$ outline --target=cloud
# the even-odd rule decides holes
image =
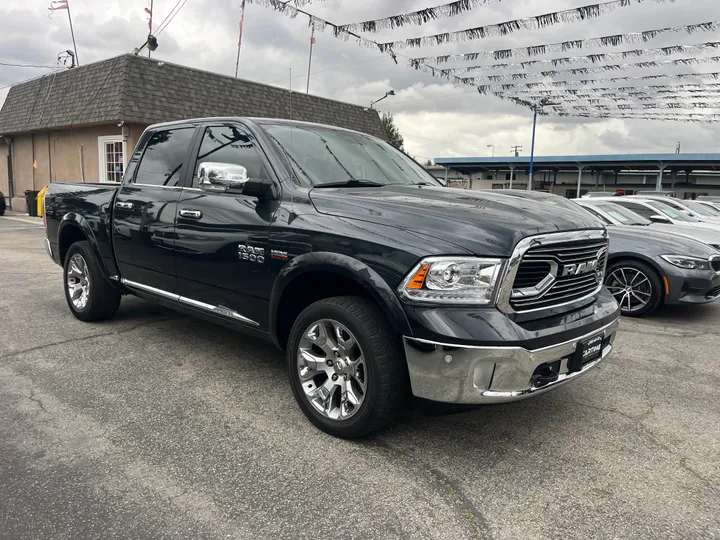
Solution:
[[[410,153],[423,158],[490,155],[494,144],[496,155],[510,155],[510,145],[524,145],[524,154],[529,153],[532,123],[530,110],[492,96],[482,96],[469,87],[457,86],[408,67],[407,57],[510,48],[717,20],[720,16],[720,3],[715,0],[677,0],[674,4],[637,3],[592,20],[461,43],[399,51],[398,65],[382,53],[334,38],[331,32],[318,33],[314,50],[310,88],[312,93],[367,106],[393,88],[397,94],[377,104],[379,110],[394,113]],[[671,152],[680,139],[686,152],[714,151],[720,134],[720,126],[631,120],[596,120],[540,117],[538,125],[536,153],[543,154]],[[160,36],[156,58],[231,75],[235,73],[240,1],[189,0]],[[310,32],[306,17],[290,19],[274,11],[248,3],[239,73],[240,77],[287,88],[291,83],[295,91],[305,91]],[[143,42],[148,32],[144,12],[147,0],[71,0],[80,61],[87,63],[129,52]],[[48,0],[26,0],[0,6],[0,62],[55,65],[58,53],[72,47],[65,13],[59,12],[48,19]],[[490,24],[589,4],[587,0],[491,1],[471,13],[371,35],[374,40],[388,41]],[[361,2],[312,2],[306,9],[321,17],[342,24],[392,15],[440,3],[444,0],[365,0]],[[720,40],[717,34],[700,33],[692,35],[671,34],[644,44],[605,49],[610,51]],[[0,103],[6,93],[2,86],[49,72],[33,68],[0,68]],[[156,27],[176,2],[155,0]],[[671,73],[669,68],[622,71],[621,75]],[[684,67],[679,71],[720,71],[709,66]],[[596,49],[568,54],[590,54]]]

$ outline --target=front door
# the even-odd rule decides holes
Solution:
[[[249,178],[269,178],[269,165],[251,133],[242,126],[230,123],[204,125],[200,140],[196,143],[197,157],[193,164],[192,185],[182,191],[178,207],[176,238],[178,293],[197,307],[261,329],[267,329],[267,315],[273,276],[267,271],[270,257],[268,242],[270,225],[277,208],[277,202],[241,194],[239,190],[220,193],[204,191],[198,188],[198,166],[204,162],[224,163],[245,166]]]
[[[181,179],[184,172],[194,131],[194,126],[182,126],[146,133],[139,145],[115,201],[113,211],[113,244],[121,277],[135,287],[157,289],[162,292],[172,293],[177,288],[174,249],[175,224],[178,202],[181,192]]]

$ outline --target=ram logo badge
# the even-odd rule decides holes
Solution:
[[[238,255],[239,259],[251,262],[261,263],[261,264],[265,262],[265,249],[263,248],[254,247],[240,244],[238,247]]]
[[[564,265],[562,270],[561,277],[571,276],[575,276],[597,271],[599,261],[597,260],[585,262],[577,264],[572,264]]]

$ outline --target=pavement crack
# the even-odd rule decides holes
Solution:
[[[645,438],[675,458],[681,467],[697,480],[700,482],[713,493],[720,494],[720,488],[699,472],[687,464],[687,459],[682,453],[669,444],[663,441],[642,423],[652,412],[655,407],[650,407],[648,411],[637,417],[628,414],[616,409],[610,408],[606,408],[574,401],[570,401],[569,403],[582,407],[593,409],[616,414],[629,420]]]
[[[29,348],[0,355],[0,360],[9,358],[27,353],[45,349],[50,347],[72,343],[76,343],[102,337],[120,335],[132,332],[139,328],[153,324],[176,320],[178,317],[168,317],[166,318],[143,322],[137,324],[125,329],[68,339],[64,340],[60,340],[45,344]]]
[[[50,414],[41,399],[37,398],[34,389],[33,389],[28,397],[28,399],[38,404],[38,405],[43,412],[47,414]]]
[[[420,471],[440,488],[440,492],[449,500],[450,504],[460,512],[466,523],[473,531],[473,536],[478,539],[488,539],[492,538],[489,524],[481,511],[474,506],[459,486],[438,469],[417,458],[404,455],[402,451],[379,439],[375,438],[368,442],[384,451],[392,460],[400,462],[406,466]]]

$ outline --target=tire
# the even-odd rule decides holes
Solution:
[[[65,257],[64,266],[63,281],[66,299],[72,313],[78,319],[87,322],[104,320],[112,317],[116,312],[119,306],[122,294],[103,278],[100,269],[100,264],[88,241],[80,241],[71,245]]]
[[[659,275],[652,267],[645,263],[633,260],[622,260],[613,262],[608,268],[605,279],[605,285],[620,304],[622,315],[633,317],[640,317],[647,316],[658,308],[664,299],[664,289]],[[625,288],[629,284],[633,284],[631,293]],[[646,301],[645,305],[640,305],[642,301]]]
[[[287,352],[287,366],[293,392],[302,411],[315,426],[333,436],[349,439],[358,438],[384,429],[393,423],[402,409],[408,386],[407,367],[398,336],[391,331],[389,323],[377,305],[363,298],[347,296],[320,300],[307,307],[294,322],[289,336]],[[313,358],[324,360],[313,367],[305,355],[300,359],[300,347]],[[324,328],[331,341],[323,343],[320,327]],[[342,344],[354,340],[359,349],[352,345],[346,349]],[[341,339],[330,332],[339,328]],[[322,394],[332,385],[329,398]],[[344,359],[362,358],[354,363]],[[308,377],[315,373],[316,377],[301,379],[302,374]],[[332,350],[341,352],[333,358]],[[338,376],[337,382],[332,380],[332,375]],[[334,365],[328,366],[329,359]],[[361,402],[356,406],[352,401]],[[324,350],[318,344],[324,344]]]

